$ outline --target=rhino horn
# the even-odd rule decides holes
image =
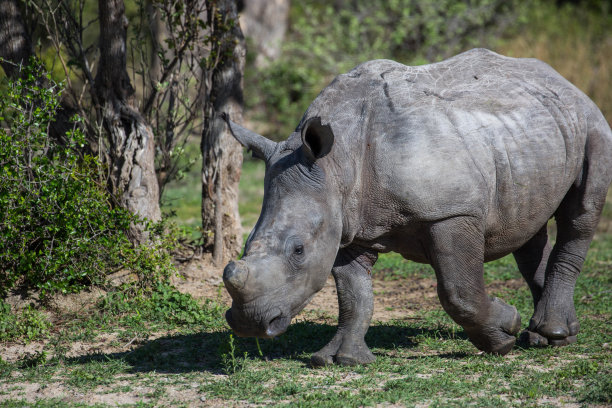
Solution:
[[[231,121],[227,113],[223,112],[221,115],[222,119],[226,122],[231,133],[238,142],[252,152],[254,156],[267,162],[275,152],[277,143],[266,138]]]

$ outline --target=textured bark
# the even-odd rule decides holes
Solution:
[[[166,36],[165,35],[164,25],[161,20],[160,11],[154,7],[153,0],[148,0],[146,4],[147,15],[149,19],[149,27],[151,39],[151,45],[152,49],[150,61],[150,67],[149,78],[156,82],[161,76],[161,72],[162,70],[158,54],[160,51],[160,44]]]
[[[240,23],[246,37],[251,38],[256,49],[257,55],[255,61],[256,67],[263,67],[270,61],[276,60],[280,56],[282,43],[287,28],[290,3],[290,0],[250,0],[245,2],[245,7],[240,18]]]
[[[154,165],[154,137],[150,127],[131,102],[134,91],[126,70],[126,36],[128,21],[124,13],[124,4],[122,0],[99,0],[100,32],[100,63],[95,82],[95,91],[102,107],[104,127],[109,134],[110,186],[113,193],[119,200],[121,205],[133,213],[153,221],[161,220],[159,204],[159,188]],[[131,233],[135,242],[140,242],[146,240],[142,225],[133,225]]]
[[[0,56],[5,60],[0,64],[8,77],[13,78],[18,77],[20,72],[19,65],[27,65],[30,57],[34,55],[32,44],[24,23],[19,9],[17,0],[0,0]]]
[[[19,7],[18,0],[0,0],[0,57],[2,60],[0,64],[8,78],[15,79],[20,77],[22,73],[22,66],[26,66],[30,63],[30,59],[35,56],[31,39],[21,14]],[[74,126],[70,119],[77,111],[69,105],[64,98],[56,112],[55,120],[51,124],[49,129],[51,138],[64,145],[64,134]],[[38,85],[42,87],[49,87],[48,79],[41,75],[37,80]]]
[[[218,116],[222,112],[227,112],[234,121],[241,122],[243,101],[242,84],[246,50],[243,36],[239,25],[235,1],[222,0],[209,3],[208,12],[216,8],[221,14],[226,26],[229,21],[235,22],[228,31],[216,23],[212,24],[212,36],[219,39],[222,49],[218,52],[222,59],[214,68],[210,89],[209,100],[204,109],[205,119],[202,141],[203,167],[202,172],[202,215],[203,229],[207,232],[205,245],[213,250],[213,258],[216,264],[220,265],[225,261],[238,255],[242,244],[240,221],[238,209],[238,185],[242,163],[242,149],[239,143],[232,137],[224,123]]]

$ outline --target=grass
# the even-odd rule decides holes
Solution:
[[[609,342],[612,337],[612,235],[603,233],[594,241],[576,288],[575,302],[581,325],[579,343],[563,348],[538,348],[522,349],[518,346],[506,357],[479,354],[459,327],[439,308],[421,310],[411,319],[373,322],[365,339],[378,359],[370,366],[311,369],[308,358],[333,336],[335,328],[327,316],[308,315],[297,319],[285,334],[276,339],[260,340],[260,349],[254,339],[234,338],[223,320],[224,308],[214,301],[198,301],[169,287],[160,287],[148,296],[126,296],[118,292],[105,295],[91,312],[64,317],[64,322],[48,332],[41,351],[24,355],[16,362],[0,362],[0,403],[4,406],[106,406],[107,402],[129,406],[255,405],[278,406],[365,406],[386,403],[410,406],[561,406],[569,403],[584,406],[612,404],[612,355]],[[525,326],[532,311],[531,297],[525,284],[514,284],[520,277],[510,256],[485,265],[485,278],[492,294],[499,296],[519,309]],[[434,276],[430,267],[405,261],[397,254],[383,254],[373,273],[375,280],[430,279]],[[242,180],[249,180],[249,202],[240,206],[249,224],[255,223],[261,200],[262,164],[246,161]],[[69,352],[74,343],[91,344],[103,341],[107,350],[76,354]],[[30,391],[33,386],[40,387],[34,403]],[[89,395],[85,401],[77,395]]]
[[[196,160],[190,171],[185,173],[184,177],[179,180],[171,182],[163,192],[162,209],[169,219],[182,227],[193,238],[199,238],[201,222],[201,183],[200,179],[201,161],[201,155]],[[260,213],[263,194],[263,179],[266,167],[262,161],[248,158],[246,152],[239,187],[240,192],[239,201],[239,210],[244,231],[248,233],[255,224]],[[191,155],[196,155],[191,147],[189,151]]]
[[[239,188],[240,193],[239,200],[239,210],[244,231],[247,234],[254,226],[260,214],[263,198],[263,182],[265,171],[265,166],[262,161],[253,159],[245,159],[243,165]]]
[[[253,339],[233,339],[226,329],[168,335],[145,343],[128,352],[95,354],[11,370],[11,374],[2,376],[0,384],[29,382],[59,384],[69,393],[102,394],[106,392],[141,395],[144,406],[182,405],[166,396],[182,391],[194,396],[196,401],[215,401],[222,404],[259,404],[281,406],[360,406],[386,402],[406,405],[427,404],[434,406],[539,406],[575,402],[585,405],[611,402],[612,395],[609,382],[612,359],[604,344],[611,334],[605,320],[610,318],[609,298],[606,314],[593,313],[587,301],[576,303],[584,326],[580,343],[565,348],[515,349],[509,357],[478,355],[462,333],[445,315],[436,311],[422,312],[419,320],[375,323],[368,332],[367,341],[377,356],[376,364],[356,368],[334,367],[315,370],[308,367],[308,359],[333,333],[334,327],[306,321],[295,323],[282,338],[262,341],[263,358],[259,357]],[[600,285],[587,276],[577,294],[579,298]],[[122,384],[119,389],[109,387],[117,382]],[[222,356],[235,360],[229,364]],[[592,258],[592,262],[601,262],[600,258]],[[10,402],[16,406],[24,400]]]
[[[0,298],[0,341],[4,341],[16,337],[22,338],[26,341],[30,341],[45,335],[48,331],[50,324],[44,314],[37,310],[31,305],[26,306],[20,313],[12,313],[10,306]]]

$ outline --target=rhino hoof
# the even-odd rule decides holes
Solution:
[[[321,354],[313,354],[310,361],[312,366],[315,367],[323,367],[328,365],[332,365],[334,362],[333,356],[329,355]]]
[[[374,362],[376,358],[368,349],[367,353],[361,353],[361,355],[354,355],[342,354],[335,356],[326,355],[320,354],[312,354],[310,362],[313,367],[322,367],[334,364],[335,363],[342,366],[353,366],[363,364],[369,364]]]
[[[576,343],[577,339],[577,335],[571,335],[561,339],[548,338],[536,332],[525,330],[521,333],[518,343],[522,347],[536,347],[553,346],[557,347],[564,346]]]
[[[564,346],[572,344],[577,342],[577,336],[573,335],[575,336],[567,336],[566,338],[562,339],[550,339],[548,343],[552,346]]]
[[[354,354],[338,354],[335,359],[336,363],[343,366],[353,366],[363,364],[369,364],[374,362],[376,358],[368,348],[364,351],[360,351]]]
[[[519,337],[518,342],[520,346],[525,348],[532,347],[543,347],[548,345],[548,339],[535,332],[530,331],[528,330],[524,330]]]
[[[500,342],[493,347],[489,350],[486,350],[488,353],[502,356],[508,354],[511,350],[516,342],[516,338],[512,336],[509,337],[509,338],[504,341]]]
[[[336,361],[336,363],[342,366],[354,366],[362,364],[369,364],[374,362],[375,361],[375,357],[369,358],[364,358],[352,356],[337,356]]]

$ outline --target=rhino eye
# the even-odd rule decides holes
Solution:
[[[294,250],[294,254],[298,255],[302,255],[304,251],[304,249],[303,245],[297,245]]]

